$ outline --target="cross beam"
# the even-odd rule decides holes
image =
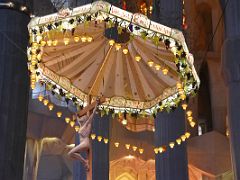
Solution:
[[[88,105],[81,110],[77,113],[79,117],[80,115],[80,117],[84,115],[85,115],[85,114],[93,109],[95,108],[93,107],[95,107],[97,102],[95,100],[94,102]],[[101,97],[100,100],[99,104],[101,104],[105,102],[105,98]]]

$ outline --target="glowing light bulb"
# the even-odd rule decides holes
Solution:
[[[178,91],[180,95],[184,94],[184,89],[183,88],[179,88]]]
[[[196,123],[193,121],[189,123],[191,124],[190,125],[192,128],[195,127]]]
[[[103,136],[98,136],[97,139],[100,143],[101,142],[103,138],[101,137]]]
[[[165,67],[162,71],[164,75],[167,75],[169,70],[166,68]]]
[[[52,46],[52,40],[48,40],[47,43],[48,46]]]
[[[117,147],[118,148],[120,144],[119,142],[115,142],[114,144],[116,148]]]
[[[184,103],[182,105],[183,110],[186,110],[187,109],[187,105],[188,104]]]
[[[123,54],[127,55],[126,54],[128,53],[128,49],[126,48],[123,49]]]
[[[35,49],[38,47],[38,43],[36,42],[32,42],[32,46],[31,44],[32,48],[36,48]]]
[[[169,145],[169,146],[171,149],[174,148],[175,144],[174,142],[170,142]]]
[[[155,63],[151,60],[149,60],[148,63],[149,67],[152,67],[154,64]]]
[[[109,45],[112,46],[113,46],[115,42],[112,38],[110,41],[109,39]]]
[[[48,107],[49,110],[52,111],[54,107],[54,105],[53,104],[49,104]]]
[[[177,139],[176,140],[177,144],[180,145],[181,143],[181,139],[179,138]]]
[[[186,113],[188,117],[192,116],[192,111],[190,110],[186,112]]]
[[[156,154],[158,154],[159,150],[158,148],[154,148],[155,155]]]
[[[64,38],[63,41],[65,45],[68,45],[70,41],[70,39],[68,38]]]
[[[107,144],[109,140],[106,138],[104,138],[104,143]]]
[[[182,88],[182,85],[179,81],[176,85],[177,88],[180,89]]]
[[[31,81],[35,82],[36,80],[36,75],[32,73],[31,76]]]
[[[46,45],[46,41],[42,40],[41,39],[40,44],[42,47]]]
[[[159,147],[159,152],[162,153],[166,150],[165,149],[164,147]]]
[[[135,59],[138,63],[141,59],[142,58],[138,55],[137,56],[136,54]]]
[[[191,116],[190,116],[186,118],[189,120],[187,121],[192,122],[193,121],[193,117]]]
[[[42,55],[40,54],[41,53],[37,54],[37,59],[40,60],[41,60]]]
[[[127,125],[127,120],[125,119],[123,119],[122,122],[123,125]]]
[[[115,47],[118,52],[121,48],[121,44],[117,43],[115,46]]]
[[[139,151],[140,154],[143,154],[144,153],[144,149],[140,148]]]
[[[93,141],[96,137],[96,134],[91,134],[91,138]]]
[[[125,148],[129,150],[130,148],[130,144],[125,144]]]
[[[49,100],[48,99],[44,99],[43,102],[44,105],[47,106],[49,102]]]
[[[36,55],[32,55],[31,57],[31,61],[32,65],[36,65],[38,62],[36,58],[37,56]]]
[[[185,133],[186,138],[190,138],[191,134],[188,132]]]
[[[74,40],[76,43],[79,42],[80,38],[79,36],[74,36]]]
[[[74,127],[75,123],[75,121],[71,120],[69,124],[70,124],[71,127]]]
[[[62,114],[63,113],[59,111],[59,112],[56,113],[58,118],[61,118]]]
[[[159,71],[161,67],[159,64],[156,64],[155,67],[155,69]]]
[[[183,136],[182,134],[181,139],[183,142],[186,140],[186,136],[184,135]]]
[[[36,86],[36,83],[35,82],[31,82],[31,89],[34,90]]]
[[[37,52],[36,48],[31,48],[31,50],[32,54],[36,54],[36,50]]]
[[[78,132],[80,130],[80,126],[78,125],[75,126],[75,131]]]
[[[152,131],[155,132],[155,128],[153,126]]]
[[[66,116],[65,121],[67,124],[70,122],[70,118],[68,117],[67,118]]]
[[[93,38],[94,37],[88,36],[87,39],[88,42],[92,42]]]
[[[53,40],[52,44],[54,45],[52,46],[57,46],[58,42],[58,40]]]
[[[135,152],[137,149],[137,147],[136,146],[132,146],[133,151]]]
[[[14,7],[14,4],[11,2],[9,2],[8,5],[10,7]]]
[[[42,94],[39,94],[38,99],[41,103],[42,102],[44,97],[43,96]]]
[[[187,95],[184,94],[180,95],[180,98],[183,100],[187,99],[186,98],[186,96]]]
[[[27,9],[27,7],[25,6],[21,6],[20,9],[22,11],[26,11]]]
[[[87,37],[86,36],[82,36],[81,39],[81,40],[84,44],[87,40]]]

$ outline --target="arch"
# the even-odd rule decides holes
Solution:
[[[128,173],[130,172],[125,172],[123,173],[116,178],[116,180],[136,180],[137,178],[136,174],[134,177],[133,174]]]

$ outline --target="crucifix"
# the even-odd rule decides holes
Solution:
[[[96,113],[97,107],[100,104],[104,102],[105,102],[105,98],[99,98],[94,102],[90,104],[83,109],[77,113],[77,121],[79,124],[81,128],[80,129],[78,132],[80,137],[80,144],[74,147],[68,154],[72,159],[76,160],[80,160],[81,162],[84,166],[87,172],[87,180],[90,180],[91,178],[91,158],[91,147],[90,136],[92,129],[93,118],[95,113]],[[87,152],[87,158],[82,157],[80,153],[82,152]],[[91,102],[91,100],[89,97],[89,102]],[[91,115],[90,116],[90,111],[92,111]]]

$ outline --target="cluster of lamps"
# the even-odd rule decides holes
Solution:
[[[82,41],[80,42],[84,43],[88,42],[89,43],[93,41],[93,37],[91,36],[87,36],[85,35],[81,36],[75,35],[73,38],[74,42],[78,43],[78,42]],[[42,47],[47,45],[48,46],[57,46],[59,42],[57,41],[59,40],[53,40],[49,39],[47,40],[41,40],[40,43]],[[71,38],[69,37],[64,37],[63,40],[64,45],[69,45],[71,41]]]
[[[121,47],[123,46],[119,43],[116,43],[115,40],[111,39],[109,41],[109,45],[112,46],[116,45],[115,46],[116,51],[120,51],[122,48],[122,53],[125,55],[127,55],[129,51],[127,47]]]
[[[182,135],[174,141],[169,142],[169,144],[167,146],[165,145],[159,147],[155,147],[154,149],[154,153],[156,154],[160,154],[165,152],[169,146],[170,149],[172,149],[176,146],[174,145],[180,145],[188,139],[190,138],[191,134],[188,132],[186,132],[186,133]],[[144,152],[144,148],[135,146],[136,145],[132,145],[129,143],[128,143],[123,144],[123,145],[125,149],[130,151],[131,149],[134,152],[138,152],[139,154],[143,154]],[[107,144],[109,143],[109,139],[102,136],[101,135],[91,134],[90,136],[92,140],[95,140],[99,142],[104,142],[102,143]],[[119,148],[120,146],[120,142],[117,141],[113,143],[115,148]]]
[[[176,87],[177,85],[178,92],[180,96],[181,99],[184,100],[186,99],[186,95],[184,90],[183,87],[183,86],[181,82],[177,82]],[[185,111],[187,107],[186,105],[185,105],[182,106]]]
[[[151,15],[153,10],[153,6],[151,4],[148,8],[146,2],[143,2],[140,6],[140,12],[145,15],[147,16],[149,11],[150,16]]]
[[[38,100],[43,103],[43,105],[47,107],[49,111],[53,111],[54,107],[53,103],[52,103],[41,94],[38,95]],[[76,118],[74,115],[72,118],[68,117],[65,117],[65,122],[71,126],[71,127],[75,129],[76,133],[77,132],[80,130],[80,126],[76,123]],[[61,111],[57,111],[56,114],[56,115],[58,118],[62,118],[63,117],[63,113]]]
[[[164,145],[159,147],[155,147],[154,149],[154,153],[156,154],[160,154],[166,152],[166,151],[168,148],[168,146],[171,150],[172,149],[176,146],[174,145],[180,145],[188,139],[189,139],[191,134],[188,132],[184,132],[186,133],[182,135],[174,141],[169,142],[168,145]]]
[[[37,80],[36,67],[38,63],[41,59],[41,55],[40,50],[38,44],[39,43],[33,42],[31,47],[31,51],[30,55],[31,53],[30,60],[29,69],[31,73],[30,78],[30,84],[32,89],[34,89],[36,85]]]
[[[161,65],[154,63],[154,61],[150,60],[147,62],[149,67],[154,67],[156,71],[162,70],[162,73],[165,75],[167,75],[169,71],[170,70],[166,67],[163,67],[161,70]],[[115,43],[115,40],[111,39],[109,41],[109,45],[112,46],[116,45],[115,46],[116,51],[118,51],[122,48],[122,49],[123,54],[127,55],[129,51],[127,47],[121,48],[123,47],[122,46],[120,43]],[[135,57],[135,61],[138,62],[140,62],[142,60],[141,56],[137,54]]]
[[[196,123],[194,120],[192,115],[192,111],[190,110],[189,109],[186,113],[186,116],[189,124],[193,129],[195,127]]]
[[[188,106],[186,102],[183,102],[182,105],[181,104],[183,110],[186,111],[186,115],[189,125],[193,128],[195,127],[196,123],[193,119],[192,113],[193,114],[191,110],[187,110]],[[182,83],[178,82],[176,85],[181,99],[184,101],[186,98],[186,96],[183,88]]]
[[[125,145],[124,143],[124,148],[125,146],[126,150],[131,150],[135,152],[137,152],[138,150],[139,154],[143,154],[144,153],[144,149],[142,148],[140,148],[134,145],[129,144],[131,143],[126,143]],[[104,136],[93,134],[90,135],[90,136],[92,140],[96,140],[98,142],[104,142],[102,143],[107,144],[109,143],[109,139],[107,138],[102,137]],[[120,146],[120,144],[117,140],[115,143],[114,141],[114,146],[115,148],[119,148]]]
[[[166,66],[162,68],[161,69],[161,65],[157,64],[153,61],[152,60],[148,60],[147,64],[148,64],[149,67],[154,67],[156,71],[157,69],[157,71],[161,70],[164,75],[167,75],[169,71],[169,70]],[[140,62],[142,58],[141,57],[141,56],[137,54],[135,57],[135,61]]]
[[[97,140],[99,142],[103,142],[104,144],[108,144],[109,143],[109,139],[104,137],[100,135],[97,135],[92,133],[90,136],[92,140]]]

